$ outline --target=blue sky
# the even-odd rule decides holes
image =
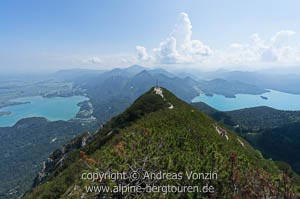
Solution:
[[[300,14],[299,10],[300,1],[294,0],[241,1],[237,0],[220,1],[214,0],[201,1],[175,0],[132,1],[122,0],[99,1],[67,0],[29,0],[25,1],[9,0],[2,0],[0,4],[0,71],[13,70],[23,71],[34,70],[42,70],[51,71],[63,68],[105,68],[117,66],[124,66],[137,63],[149,66],[159,65],[167,67],[215,68],[224,67],[236,68],[241,67],[252,67],[250,68],[297,65],[300,63]]]

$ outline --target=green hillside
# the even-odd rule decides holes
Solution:
[[[222,112],[214,109],[202,102],[200,102],[191,104],[196,108],[206,113],[216,120],[237,132],[242,137],[249,141],[251,145],[262,152],[265,157],[272,158],[273,160],[286,162],[291,165],[294,171],[300,174],[300,155],[299,157],[300,149],[300,111],[288,111],[278,110],[268,107],[263,106],[261,107],[248,108],[226,112]]]
[[[273,161],[263,159],[262,155],[251,147],[246,141],[229,131],[202,112],[180,100],[167,90],[159,88],[153,88],[140,97],[123,113],[109,121],[82,149],[73,151],[63,156],[63,161],[58,158],[53,158],[54,166],[46,176],[46,180],[34,188],[23,197],[27,199],[38,198],[44,199],[71,198],[271,198],[295,198],[299,193],[299,184],[281,172]],[[134,191],[122,193],[116,192],[95,191],[87,192],[87,188],[93,188],[103,186],[113,189],[118,185],[129,185],[133,187],[143,187],[142,191]],[[121,179],[102,179],[98,176],[92,181],[83,177],[90,172],[98,174],[103,172],[111,174],[125,172],[127,177]],[[147,178],[147,173],[164,173],[163,178]],[[160,186],[159,191],[146,192],[144,188]],[[200,174],[197,179],[188,179],[188,172]],[[177,187],[177,193],[163,188],[171,185],[173,190]],[[179,191],[184,187],[191,187],[193,191]],[[139,173],[138,177],[127,178],[129,173],[134,174]],[[167,174],[172,174],[172,178],[166,177]],[[206,173],[211,175],[207,178]]]

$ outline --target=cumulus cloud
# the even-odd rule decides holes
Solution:
[[[284,30],[277,32],[271,39],[271,43],[272,41],[273,45],[277,45],[278,46],[286,44],[286,42],[288,42],[291,37],[296,34],[296,32],[289,30]]]
[[[125,58],[121,58],[121,63],[124,64],[130,63],[130,61],[129,60]]]
[[[149,58],[146,48],[142,46],[136,46],[136,51],[138,60],[147,61]]]
[[[230,43],[230,48],[235,49],[242,49],[243,47],[243,45],[239,43],[232,43],[231,45]]]
[[[275,52],[272,48],[268,48],[266,49],[262,52],[260,57],[261,61],[266,62],[274,62],[278,60],[278,56],[276,52],[276,50]]]
[[[138,61],[150,64],[181,64],[181,65],[189,63],[195,65],[223,66],[234,65],[245,65],[254,67],[258,66],[274,64],[300,64],[300,38],[296,32],[291,30],[282,30],[275,33],[268,38],[263,38],[257,33],[255,33],[250,36],[248,41],[242,42],[235,42],[222,49],[216,48],[213,50],[206,44],[203,41],[193,38],[192,23],[187,13],[182,12],[179,15],[178,21],[167,38],[161,41],[158,47],[148,51],[144,46],[136,46],[136,56]]]
[[[180,54],[187,56],[198,56],[196,55],[203,56],[208,56],[212,54],[212,51],[209,46],[203,44],[203,42],[199,40],[193,40],[192,37],[192,26],[191,22],[187,13],[182,12],[181,14],[180,12],[179,22],[175,27],[171,35],[175,38],[178,43],[179,47]]]
[[[152,50],[152,55],[148,55],[146,48],[141,46],[136,46],[138,60],[144,61],[147,60],[151,60],[157,63],[167,64],[190,63],[199,62],[204,58],[210,56],[213,52],[209,46],[205,45],[202,41],[198,40],[192,40],[192,26],[191,22],[187,13],[180,13],[178,22],[175,26],[173,30],[170,34],[168,38],[161,42],[158,47]]]
[[[92,57],[82,60],[83,63],[92,64],[96,64],[94,65],[98,64],[101,64],[102,63],[102,59],[101,59],[97,57]]]
[[[291,40],[296,33],[290,30],[283,30],[276,33],[268,39],[262,39],[257,33],[253,34],[250,38],[250,42],[245,44],[237,43],[232,43],[230,46],[231,51],[229,53],[225,58],[231,58],[227,60],[234,60],[239,64],[243,63],[249,64],[254,63],[266,63],[264,62],[272,63],[270,62],[276,63],[280,62],[281,63],[289,63],[291,64],[296,63],[300,52],[300,47],[294,44]]]
[[[168,38],[164,41],[160,43],[159,48],[157,48],[153,49],[155,60],[159,62],[160,63],[169,64],[180,63],[183,61],[182,58],[177,50],[177,42],[175,38],[173,37],[169,37],[171,38]]]

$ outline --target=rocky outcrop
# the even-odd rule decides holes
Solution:
[[[51,175],[53,171],[54,171],[58,168],[63,166],[64,162],[64,161],[70,152],[74,150],[79,149],[83,147],[88,143],[89,143],[92,137],[91,133],[87,132],[75,138],[60,148],[51,153],[47,160],[42,163],[42,168],[40,172],[37,175],[34,180],[32,187],[33,188],[42,183]]]
[[[220,136],[225,137],[228,141],[229,139],[228,134],[226,130],[216,125],[214,125],[216,131]]]

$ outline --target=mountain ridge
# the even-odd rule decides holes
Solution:
[[[92,182],[80,180],[80,173],[86,170],[90,171],[102,169],[112,169],[116,171],[127,171],[132,167],[136,168],[144,164],[147,170],[159,170],[176,172],[193,170],[199,172],[205,170],[218,172],[219,179],[204,181],[215,187],[217,191],[212,193],[167,193],[166,196],[172,198],[195,198],[204,197],[215,198],[219,197],[228,198],[246,198],[275,197],[296,198],[298,185],[291,181],[288,185],[284,182],[289,178],[282,174],[276,165],[270,160],[263,159],[260,153],[254,150],[244,139],[239,137],[203,113],[179,99],[166,89],[158,87],[152,87],[149,91],[136,99],[132,105],[119,115],[113,118],[106,124],[101,129],[89,143],[79,150],[74,151],[65,159],[66,163],[55,171],[46,182],[36,187],[25,195],[24,198],[78,198],[82,197],[91,198],[101,198],[105,197],[124,198],[125,196],[119,193],[85,193],[83,188]],[[169,183],[182,185],[190,183],[193,185],[202,186],[202,182],[185,180],[176,182],[165,180],[157,181],[158,185],[165,185]],[[125,181],[117,181],[108,180],[103,182],[95,182],[91,184],[112,186],[117,183],[125,183]],[[142,196],[156,198],[164,196],[164,193],[146,193],[138,193]],[[277,185],[282,187],[281,183],[285,184],[285,189],[277,189]],[[131,195],[126,195],[127,198],[135,198]]]

